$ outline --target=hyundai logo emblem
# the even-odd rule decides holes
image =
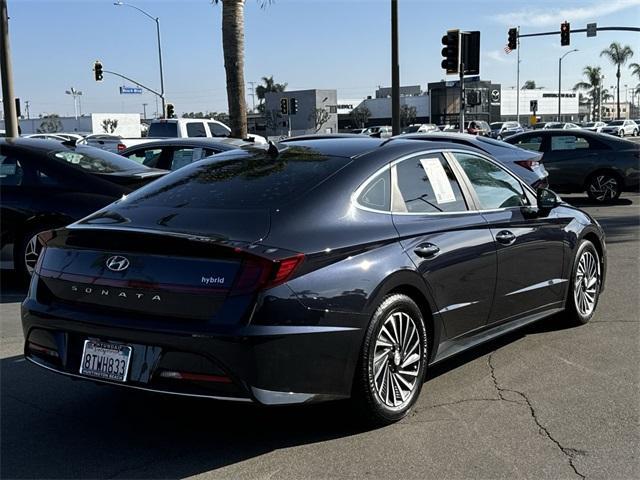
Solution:
[[[111,270],[117,272],[124,271],[129,267],[130,263],[126,257],[122,256],[115,255],[110,257],[106,260],[106,267]]]

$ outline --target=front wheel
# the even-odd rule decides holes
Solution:
[[[620,138],[624,138],[625,134],[625,133],[624,129],[620,129],[618,133],[618,134]]]
[[[385,425],[399,420],[406,416],[416,401],[421,390],[427,363],[427,336],[422,313],[414,301],[404,294],[393,294],[386,297],[376,309],[366,333],[354,381],[354,390],[353,401],[358,413],[365,417],[367,423],[375,425]]]
[[[618,177],[609,173],[599,173],[592,176],[589,180],[587,186],[587,195],[593,200],[599,203],[605,203],[615,201],[620,196],[622,188],[621,183]]]
[[[588,323],[594,315],[599,298],[601,283],[601,265],[598,253],[593,244],[587,240],[583,240],[580,244],[575,258],[570,286],[567,299],[566,311],[568,316],[568,320],[571,324],[580,325]]]
[[[633,136],[638,136],[639,132],[638,128],[637,130],[636,128],[633,133]]]

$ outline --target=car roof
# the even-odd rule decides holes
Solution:
[[[592,138],[597,141],[610,145],[614,145],[619,148],[627,148],[631,145],[637,145],[637,143],[610,135],[603,134],[588,130],[579,128],[577,129],[550,129],[529,131],[521,133],[508,137],[505,141],[511,144],[521,138],[525,138],[529,136],[545,135],[550,136],[554,134],[561,135],[578,135],[589,138]]]
[[[37,138],[25,138],[27,137],[11,138],[4,137],[0,139],[0,145],[5,145],[10,147],[14,147],[37,151],[41,153],[45,153],[54,150],[59,150],[62,148],[76,148],[58,140]],[[91,148],[90,146],[85,148]]]
[[[131,146],[122,152],[123,154],[133,151],[149,148],[171,146],[203,147],[216,147],[223,150],[228,150],[253,145],[253,142],[248,142],[240,139],[220,137],[197,137],[193,138],[177,138],[155,139],[152,141],[146,142]]]

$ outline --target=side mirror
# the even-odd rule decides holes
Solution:
[[[559,198],[556,193],[549,189],[543,188],[539,188],[536,192],[538,208],[544,210],[549,210],[554,208],[558,206],[561,202]]]

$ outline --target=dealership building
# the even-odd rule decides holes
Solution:
[[[518,91],[515,89],[501,89],[501,121],[513,121],[517,120],[518,111],[517,106],[519,100],[519,107],[520,123],[527,126],[530,122],[530,118],[533,114],[532,108],[532,101],[537,102],[537,108],[536,115],[539,122],[558,121],[558,90],[536,89],[527,89]],[[561,121],[566,122],[580,122],[579,98],[578,93],[571,90],[563,90],[561,93]]]

